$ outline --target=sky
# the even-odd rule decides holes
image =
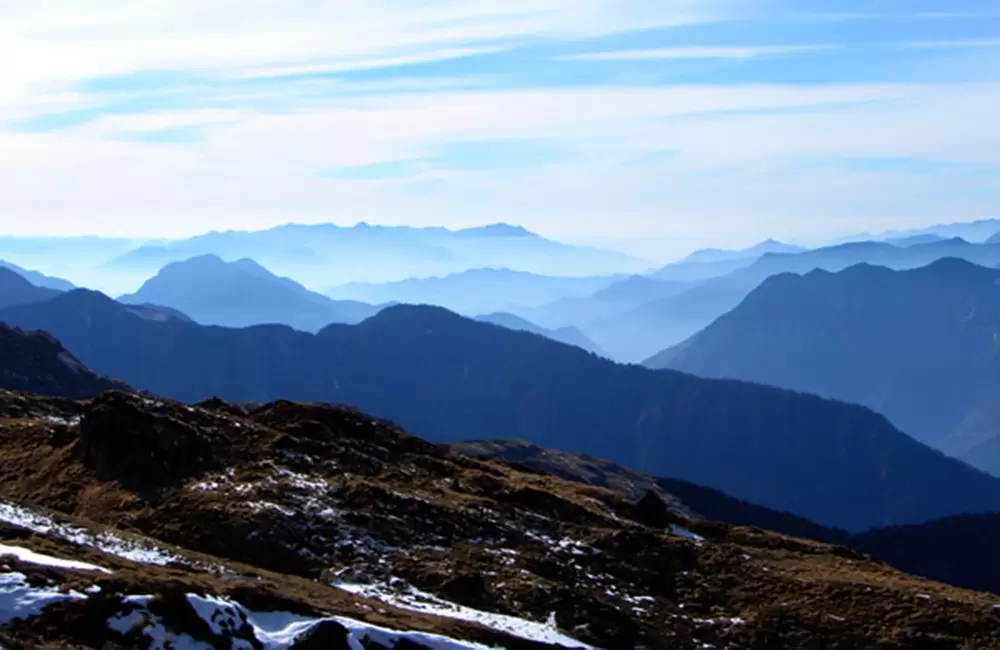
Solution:
[[[769,236],[809,244],[855,232],[904,228],[1000,216],[1000,3],[989,0],[883,0],[393,0],[0,0],[0,231],[6,234],[180,237],[217,229],[259,229],[286,222],[467,227],[503,220],[558,239],[622,249],[650,259],[705,245],[746,246]]]

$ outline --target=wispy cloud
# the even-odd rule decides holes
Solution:
[[[571,55],[560,57],[565,60],[588,61],[648,61],[678,59],[747,59],[798,54],[831,49],[836,46],[824,44],[810,45],[733,46],[697,46],[597,52]]]
[[[56,0],[43,6],[30,3],[3,3],[4,19],[0,24],[0,55],[20,63],[9,71],[14,79],[74,79],[148,69],[240,69],[310,61],[413,57],[435,50],[474,48],[508,39],[597,35],[711,19],[727,4],[716,1],[668,0],[651,7],[642,0],[482,0],[455,2],[413,3],[396,0],[343,0],[333,3],[316,0],[261,0],[251,3],[235,0],[205,0],[195,3],[136,3],[125,0]]]
[[[288,77],[308,75],[329,74],[362,70],[370,70],[382,68],[399,68],[423,63],[445,61],[495,53],[508,49],[509,45],[502,46],[451,48],[407,55],[377,58],[304,63],[243,70],[234,74],[233,78],[242,79]]]
[[[1000,38],[995,39],[980,39],[929,41],[916,41],[904,43],[905,47],[920,49],[941,49],[964,48],[996,48],[1000,47]]]

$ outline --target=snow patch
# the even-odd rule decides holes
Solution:
[[[699,544],[704,541],[704,538],[683,527],[671,524],[669,531],[675,535],[694,541]]]
[[[293,517],[295,512],[276,503],[268,501],[251,501],[246,503],[246,505],[252,512],[257,513],[267,511],[275,511],[286,517]]]
[[[27,581],[27,577],[23,574],[15,572],[0,574],[0,625],[6,625],[17,619],[25,620],[38,615],[49,605],[61,601],[71,599],[82,599],[86,596],[74,592],[64,593],[54,589],[45,587],[32,587]]]
[[[122,538],[109,532],[94,535],[79,527],[57,522],[52,518],[20,506],[0,502],[0,521],[27,529],[40,534],[47,535],[82,546],[87,546],[129,561],[145,564],[164,566],[182,559],[154,546]]]
[[[188,594],[187,599],[199,617],[207,623],[215,634],[232,639],[231,647],[235,650],[251,649],[255,647],[251,638],[247,638],[251,632],[256,641],[266,650],[286,650],[291,647],[304,635],[325,621],[335,622],[343,626],[348,632],[347,643],[352,650],[364,650],[367,645],[365,641],[391,648],[403,639],[436,650],[488,650],[486,646],[470,642],[461,641],[438,635],[412,631],[395,631],[344,617],[314,618],[282,612],[257,612],[246,609],[237,603],[221,598]],[[193,650],[196,646],[174,646],[180,650]]]
[[[526,640],[573,648],[593,650],[592,646],[585,644],[559,632],[555,623],[555,615],[551,614],[546,624],[511,616],[482,611],[441,599],[433,595],[408,586],[404,589],[394,589],[386,585],[366,585],[347,583],[333,583],[332,586],[353,594],[380,601],[398,608],[439,617],[467,621]]]
[[[128,613],[123,613],[108,619],[107,624],[109,629],[122,635],[128,634],[134,631],[139,631],[149,642],[147,647],[151,650],[212,650],[212,646],[194,639],[187,635],[174,633],[164,626],[162,619],[150,613],[147,607],[151,596],[135,596],[125,599],[132,607]],[[237,646],[233,645],[234,650]]]
[[[0,556],[9,555],[17,557],[21,562],[43,566],[86,571],[96,571],[110,574],[112,572],[99,566],[83,562],[62,559],[38,553],[21,547],[8,545],[0,543]]]
[[[45,416],[39,419],[50,423],[69,426],[74,426],[79,425],[82,419],[80,416],[75,416],[70,418],[66,418],[53,416]]]

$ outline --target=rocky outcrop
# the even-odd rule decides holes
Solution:
[[[217,453],[226,446],[227,435],[218,427],[186,422],[161,411],[164,403],[116,391],[106,393],[94,400],[85,411],[79,425],[79,438],[75,446],[76,453],[86,466],[94,471],[98,479],[104,481],[117,480],[129,488],[141,491],[166,487],[203,473],[219,464]]]

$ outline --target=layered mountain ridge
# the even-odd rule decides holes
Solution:
[[[93,369],[158,395],[194,402],[215,396],[235,401],[267,401],[280,398],[347,403],[401,423],[414,433],[442,443],[479,438],[521,438],[542,446],[597,455],[651,474],[692,481],[774,509],[789,511],[828,525],[858,530],[880,525],[917,522],[960,513],[1000,509],[1000,482],[915,442],[878,415],[860,407],[748,383],[702,379],[688,375],[620,365],[545,338],[472,321],[436,307],[393,306],[356,326],[333,325],[314,336],[277,325],[233,330],[171,320],[146,320],[100,294],[76,290],[46,302],[0,309],[0,319],[25,328],[49,330]]]
[[[986,452],[1000,429],[995,402],[1000,383],[997,337],[1000,331],[1000,271],[947,257],[925,267],[901,272],[870,265],[857,265],[836,273],[813,271],[801,276],[790,274],[771,277],[732,311],[686,342],[647,361],[650,367],[667,367],[706,376],[751,380],[858,403],[878,410],[915,437],[998,474],[997,457]]]

